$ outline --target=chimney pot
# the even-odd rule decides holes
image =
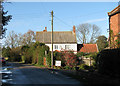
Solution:
[[[43,32],[47,32],[47,28],[46,26],[44,31],[43,29]]]
[[[47,32],[47,27],[45,27],[45,31]]]
[[[73,33],[75,33],[75,24],[73,27]]]

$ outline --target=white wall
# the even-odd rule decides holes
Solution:
[[[77,52],[77,44],[53,44],[53,51],[57,50],[62,51],[66,50],[65,48],[65,46],[69,46],[69,49],[66,49],[69,50],[73,50],[76,54]],[[51,52],[52,50],[52,45],[51,44],[47,44],[45,45],[49,46],[50,50]],[[55,49],[55,45],[59,46],[58,47],[58,49]]]

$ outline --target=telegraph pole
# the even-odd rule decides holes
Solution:
[[[52,28],[51,37],[51,49],[52,47],[51,56],[51,68],[53,68],[53,10],[51,13],[51,30]]]

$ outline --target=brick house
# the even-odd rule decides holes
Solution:
[[[120,5],[118,6],[110,12],[108,12],[109,20],[109,42],[110,48],[115,48],[116,46],[114,45],[118,45],[117,44],[115,40],[119,40],[120,42]],[[112,31],[112,32],[111,33],[111,31]]]
[[[75,30],[75,26],[73,26],[73,31],[54,31],[53,34],[53,51],[57,50],[58,51],[65,51],[63,50],[70,51],[74,51],[72,52],[77,53],[77,42]],[[49,46],[50,50],[51,51],[52,51],[51,38],[51,31],[47,31],[47,27],[45,27],[45,30],[38,32],[36,32],[36,41],[40,42],[41,43],[45,43],[45,45]]]

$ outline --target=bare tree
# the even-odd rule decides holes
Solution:
[[[28,32],[23,35],[23,43],[24,45],[28,44],[29,45],[33,42],[35,41],[35,35],[34,31],[30,30]]]
[[[18,34],[13,31],[10,32],[5,41],[5,45],[11,47],[11,48],[16,47],[23,46],[24,45],[28,45],[32,44],[35,40],[35,35],[34,31],[30,30],[28,32],[24,34],[18,33]]]
[[[93,24],[93,25],[86,23],[84,24],[80,24],[77,28],[76,33],[78,41],[78,42],[83,43],[95,43],[95,42],[97,38],[100,34],[99,30],[100,32],[100,29],[97,25]]]
[[[87,41],[87,37],[89,33],[89,31],[91,27],[91,25],[87,23],[85,24],[80,24],[77,28],[76,33],[78,40],[82,43],[86,43]]]
[[[16,47],[17,41],[16,42],[17,38],[17,34],[13,31],[11,31],[7,37],[5,41],[5,45],[11,47],[11,48]]]
[[[23,34],[19,33],[17,35],[16,43],[17,41],[17,46],[21,46],[24,45],[23,42]]]
[[[93,24],[91,28],[91,30],[90,34],[91,32],[90,37],[90,43],[95,43],[95,42],[98,36],[99,38],[100,34],[100,29],[97,25]]]

